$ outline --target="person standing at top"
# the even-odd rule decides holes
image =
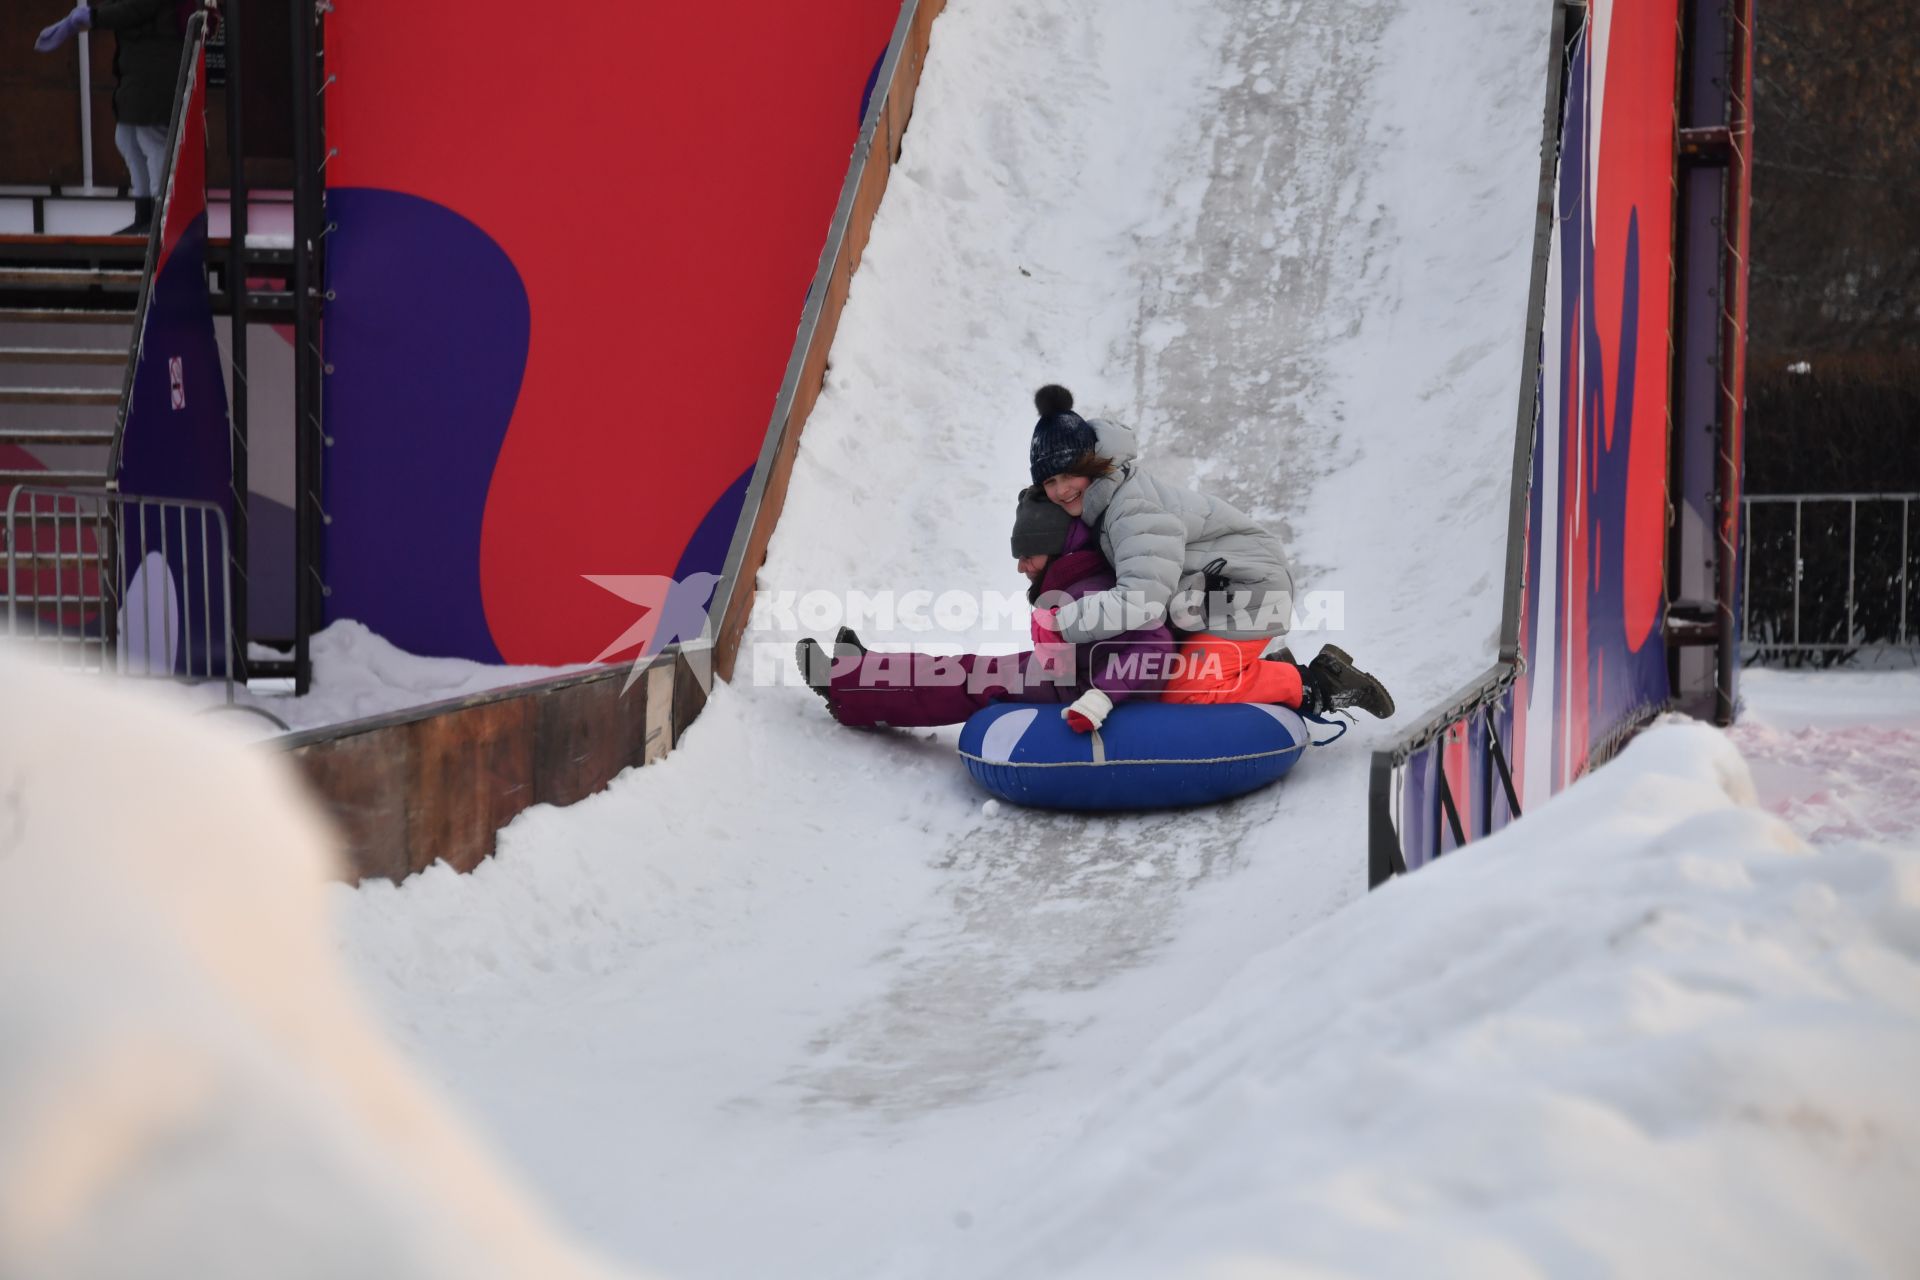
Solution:
[[[42,53],[58,49],[79,32],[96,28],[113,31],[116,39],[113,104],[116,123],[115,142],[130,171],[130,184],[135,203],[135,221],[115,234],[146,234],[150,229],[156,200],[164,188],[167,142],[184,39],[183,13],[192,9],[178,0],[106,0],[98,4],[81,3],[66,17],[42,30],[34,47]]]
[[[1347,652],[1329,643],[1304,667],[1287,650],[1265,657],[1268,646],[1290,628],[1294,581],[1277,538],[1230,504],[1159,478],[1139,461],[1133,433],[1111,421],[1082,419],[1067,388],[1050,384],[1036,392],[1037,421],[1030,441],[1030,476],[1052,501],[1093,530],[1117,577],[1112,589],[1075,598],[1041,621],[1068,643],[1086,644],[1165,621],[1181,639],[1179,677],[1167,683],[1161,700],[1175,703],[1262,702],[1282,704],[1317,716],[1354,707],[1383,719],[1393,715],[1394,702],[1381,681],[1354,666]]]

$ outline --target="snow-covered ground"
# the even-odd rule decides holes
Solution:
[[[1920,670],[1791,672],[1751,669],[1741,673],[1741,715],[1730,736],[1750,761],[1765,804],[1814,844],[1825,845],[1854,841],[1915,844],[1920,832]]]
[[[572,1244],[376,1025],[343,968],[325,902],[337,861],[330,834],[278,753],[261,751],[160,688],[52,670],[0,645],[0,991],[0,1275],[26,1280],[422,1278],[590,1277],[610,1274]]]
[[[1319,1275],[1911,1275],[1920,1261],[1920,1097],[1920,837],[1911,802],[1920,765],[1920,690],[1912,681],[1786,676],[1753,681],[1752,771],[1725,734],[1679,721],[1649,730],[1617,760],[1512,827],[1293,934],[1251,944],[1230,926],[1285,921],[1275,901],[1247,901],[1250,875],[1093,843],[1021,844],[999,819],[951,866],[844,852],[844,832],[748,810],[745,848],[727,846],[682,753],[643,773],[678,783],[649,798],[614,791],[514,829],[570,828],[570,847],[511,848],[475,873],[325,895],[326,841],[277,755],[247,749],[174,699],[0,662],[0,699],[39,732],[0,734],[0,1270],[22,1278],[606,1275],[551,1225],[540,1200],[627,1264],[692,1276],[1069,1277]],[[339,964],[339,925],[357,954],[385,922],[417,931],[404,967],[366,973],[411,1067],[367,1020]],[[750,757],[762,726],[724,689],[708,749]],[[1171,874],[1192,928],[1156,944],[1136,931]],[[506,1143],[535,1189],[500,1168],[422,1072]],[[823,777],[824,801],[857,807],[868,778]],[[876,923],[903,919],[890,951],[872,951]],[[930,752],[903,782],[932,786]]]
[[[1802,805],[1753,783],[1722,734],[1671,724],[1509,831],[1371,896],[1363,893],[1365,748],[1393,728],[1366,725],[1265,793],[1198,813],[1102,818],[985,810],[954,756],[952,732],[857,734],[838,729],[806,690],[743,679],[719,690],[674,754],[575,807],[525,812],[478,871],[330,891],[335,936],[394,1040],[499,1145],[576,1236],[615,1259],[678,1276],[1914,1274],[1920,1048],[1920,853],[1875,787],[1822,783],[1790,711],[1800,685],[1751,680],[1762,782],[1789,773]],[[1417,709],[1485,667],[1498,619],[1506,460],[1518,377],[1548,12],[1530,0],[1316,5],[1293,0],[952,0],[938,24],[912,130],[857,279],[760,587],[767,591],[1007,590],[1006,528],[1039,381],[1067,381],[1087,407],[1137,424],[1149,457],[1227,493],[1286,530],[1306,589],[1344,592],[1342,641]],[[0,1020],[51,991],[69,1015],[137,1028],[140,1003],[106,983],[64,984],[63,931],[40,927],[0,810],[0,947],[19,918],[35,949],[0,954],[36,980],[0,982]],[[96,1194],[68,1211],[136,1243],[157,1227]],[[281,1150],[328,1132],[325,1094],[287,1101]],[[0,1216],[35,1171],[0,1126]],[[966,625],[879,639],[955,646],[1016,637]],[[257,893],[298,897],[284,930],[311,938],[313,895],[267,882]],[[358,1224],[364,1191],[349,1178],[320,1200]],[[115,1119],[82,1088],[72,1115]],[[541,1248],[537,1211],[505,1212]],[[428,1232],[459,1216],[427,1196]],[[759,634],[780,669],[792,636]]]

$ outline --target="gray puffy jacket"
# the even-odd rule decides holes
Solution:
[[[1080,519],[1098,532],[1102,549],[1114,567],[1117,581],[1112,590],[1088,595],[1061,607],[1057,616],[1062,638],[1075,644],[1098,641],[1165,620],[1181,631],[1202,631],[1232,639],[1270,638],[1285,634],[1291,622],[1293,578],[1277,538],[1227,502],[1156,478],[1139,464],[1134,434],[1115,422],[1093,419],[1098,454],[1117,465],[1114,474],[1094,480],[1086,491]],[[1225,597],[1206,598],[1202,568],[1216,559],[1225,559],[1229,589]]]

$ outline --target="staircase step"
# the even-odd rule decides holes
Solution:
[[[102,446],[111,445],[116,431],[111,427],[84,428],[38,427],[0,427],[0,445],[57,445]]]
[[[44,593],[26,592],[14,596],[0,590],[0,606],[11,604],[34,606],[79,605],[100,605],[103,597],[99,594]]]
[[[116,388],[20,388],[0,387],[0,404],[119,405],[122,390]]]
[[[102,470],[38,470],[0,467],[0,488],[18,485],[68,487],[104,487],[107,479]]]
[[[18,573],[71,573],[96,572],[109,558],[105,549],[88,551],[36,552],[21,551],[15,554],[11,562]],[[0,549],[0,575],[4,574],[8,560],[5,551]]]
[[[139,289],[143,273],[138,270],[0,266],[0,285],[19,287],[96,287],[119,289]]]
[[[85,365],[125,365],[128,355],[126,348],[72,348],[0,347],[0,363],[64,364]]]
[[[0,308],[0,324],[105,324],[130,325],[133,319],[133,310],[107,310],[72,308],[14,308]]]

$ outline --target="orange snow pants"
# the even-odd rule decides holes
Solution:
[[[1276,703],[1297,709],[1304,698],[1300,670],[1290,663],[1265,661],[1260,656],[1269,643],[1266,639],[1234,640],[1200,632],[1180,643],[1176,675],[1166,683],[1161,700],[1170,703],[1216,703],[1249,702]]]

